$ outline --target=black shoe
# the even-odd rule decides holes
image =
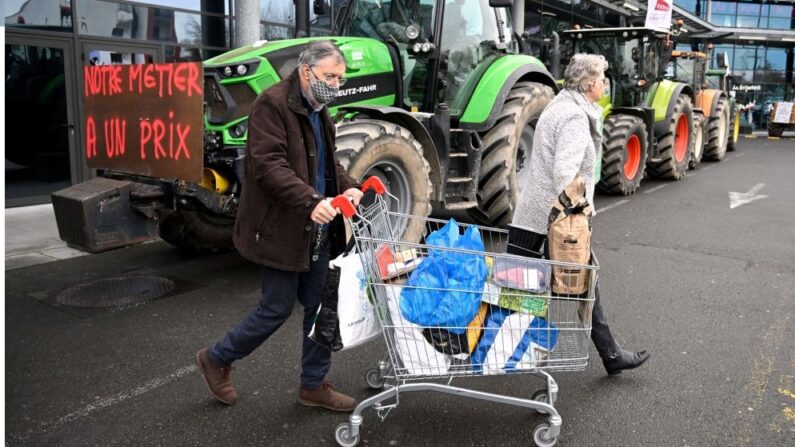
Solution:
[[[619,353],[607,358],[603,358],[603,363],[608,375],[615,375],[619,374],[624,370],[628,370],[636,368],[642,365],[650,357],[650,353],[645,350],[637,352],[632,352],[621,349]]]

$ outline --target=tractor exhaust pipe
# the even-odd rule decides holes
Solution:
[[[561,75],[560,58],[560,40],[559,36],[557,32],[553,31],[552,34],[553,43],[552,48],[550,55],[550,66],[551,74],[554,79],[560,79]]]

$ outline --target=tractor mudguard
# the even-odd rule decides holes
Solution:
[[[694,97],[692,88],[687,84],[663,80],[653,86],[647,99],[647,103],[654,111],[654,131],[656,135],[661,135],[667,131],[667,123],[672,116],[677,97],[681,94],[688,95],[695,104]]]
[[[704,114],[707,118],[711,117],[713,112],[716,108],[720,99],[726,97],[723,91],[715,89],[706,89],[708,90],[703,90],[697,94],[694,106],[703,110]]]
[[[430,177],[433,185],[443,185],[441,174],[442,173],[441,164],[437,150],[430,133],[422,123],[410,113],[400,108],[384,106],[341,106],[337,109],[339,114],[345,114],[354,112],[368,117],[393,123],[408,129],[421,145],[423,149],[423,153],[430,166]],[[442,200],[443,188],[434,188],[434,192],[437,196],[433,200]]]
[[[539,83],[550,86],[556,94],[560,90],[555,80],[540,61],[533,57],[525,55],[507,55],[494,60],[479,80],[477,86],[468,102],[460,119],[460,127],[477,131],[484,131],[493,127],[504,102],[513,87],[520,79]]]
[[[654,116],[655,110],[648,107],[639,106],[637,107],[619,107],[612,109],[612,114],[621,114],[635,116],[641,118],[645,124],[647,135],[647,151],[650,158],[653,154],[656,144],[656,136],[653,131],[654,123]]]

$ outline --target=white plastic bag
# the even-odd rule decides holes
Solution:
[[[377,317],[373,300],[369,295],[367,281],[359,255],[355,253],[350,253],[339,257],[329,262],[333,266],[338,266],[341,270],[340,281],[338,289],[338,313],[340,333],[343,346],[342,350],[349,349],[370,341],[381,335],[381,326]]]

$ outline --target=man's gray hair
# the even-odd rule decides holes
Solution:
[[[564,88],[582,93],[585,93],[589,88],[589,84],[600,77],[608,67],[608,63],[602,55],[579,53],[572,57],[564,73]]]
[[[298,60],[299,66],[306,64],[313,68],[320,60],[330,57],[336,57],[340,63],[345,63],[344,55],[338,47],[330,40],[321,40],[312,42],[300,53]]]

